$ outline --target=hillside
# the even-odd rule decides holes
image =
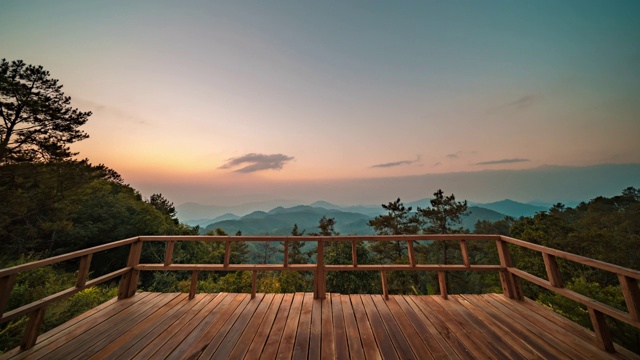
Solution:
[[[255,211],[238,219],[215,221],[200,230],[202,234],[220,228],[229,234],[236,234],[239,230],[244,235],[289,235],[295,223],[300,231],[304,230],[306,234],[317,232],[318,221],[323,216],[336,219],[335,229],[342,235],[374,235],[374,231],[367,222],[376,216],[359,213],[306,205],[300,205],[288,208],[277,207],[267,212],[261,211]],[[470,206],[468,215],[463,217],[462,226],[472,231],[475,223],[479,220],[497,221],[505,217],[505,215],[489,209],[475,206]]]
[[[506,199],[501,201],[489,203],[480,204],[478,205],[482,207],[488,209],[511,216],[515,218],[518,218],[523,216],[528,217],[532,216],[539,212],[548,210],[548,207],[540,206],[529,204],[520,203],[509,199]]]

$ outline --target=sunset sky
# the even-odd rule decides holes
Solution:
[[[333,182],[420,175],[532,169],[547,165],[582,167],[596,164],[640,164],[640,1],[230,1],[58,1],[5,0],[0,3],[0,57],[43,66],[62,83],[74,106],[95,113],[83,128],[91,137],[72,147],[81,157],[113,168],[146,196],[160,191],[176,203],[195,201],[204,203],[261,200],[273,197],[320,200],[310,189]],[[506,194],[502,196],[530,200],[543,198],[540,194]],[[306,184],[305,191],[287,193],[288,184]],[[380,195],[392,201],[396,194],[383,188]],[[421,189],[426,197],[437,189]],[[341,193],[336,189],[333,201],[339,202]],[[444,184],[445,193],[458,191]]]

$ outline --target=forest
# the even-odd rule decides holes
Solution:
[[[40,67],[2,60],[0,64],[0,109],[3,120],[0,131],[0,269],[139,235],[198,235],[199,229],[178,222],[175,206],[160,193],[145,198],[113,169],[78,159],[68,145],[89,136],[78,129],[92,115],[71,108],[59,85]],[[497,221],[477,221],[474,233],[504,235],[634,269],[640,271],[640,190],[630,187],[615,196],[594,198],[573,208],[558,204],[531,217],[507,218]],[[460,224],[461,216],[468,211],[467,203],[437,189],[428,207],[413,209],[405,206],[399,198],[382,205],[385,213],[368,222],[377,235],[469,233]],[[13,309],[72,286],[76,279],[77,262],[70,261],[19,274],[9,300],[8,309]],[[626,308],[617,278],[592,268],[559,259],[560,270],[567,288],[622,310]],[[45,331],[116,296],[118,283],[114,282],[82,291],[47,308],[44,324]],[[586,309],[581,305],[524,281],[523,288],[526,296],[586,327],[591,326]],[[375,272],[329,272],[326,291],[340,293],[381,293],[380,279]],[[387,277],[390,294],[438,294],[437,274],[427,272],[390,272]],[[449,294],[502,292],[497,273],[451,272],[447,279]],[[358,242],[357,248],[359,264],[408,263],[407,250],[402,242]],[[261,272],[258,284],[258,292],[312,291],[312,274],[299,272]],[[198,292],[250,292],[252,279],[248,272],[200,273]],[[174,250],[174,261],[185,263],[223,263],[224,243],[182,242]],[[265,242],[250,248],[245,242],[234,242],[230,263],[271,263],[282,259],[283,244]],[[176,272],[143,272],[138,288],[143,291],[186,292],[189,287],[189,274]],[[460,249],[443,241],[424,241],[416,245],[417,263],[461,263]],[[122,267],[127,259],[127,249],[114,249],[98,255],[92,260],[90,277],[95,278]],[[538,276],[545,277],[545,266],[539,254],[512,246],[511,252],[517,267]],[[640,331],[608,318],[614,341],[640,354]],[[27,321],[26,317],[0,325],[0,352],[16,347]],[[477,241],[468,244],[472,264],[499,264],[495,243]],[[328,243],[325,249],[325,264],[338,264],[351,262],[351,243]],[[288,252],[290,263],[315,262],[315,246],[293,241]],[[142,262],[163,262],[164,244],[148,243],[143,247]],[[334,218],[320,217],[317,232],[308,235],[337,235]],[[303,235],[292,222],[291,236]],[[214,229],[209,235],[227,235],[220,229]]]

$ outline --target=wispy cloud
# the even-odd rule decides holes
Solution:
[[[456,154],[452,154],[454,153],[446,155],[447,158],[452,159],[456,159],[460,157]]]
[[[506,105],[506,107],[511,107],[519,109],[523,109],[533,105],[539,100],[539,96],[534,94],[528,94]]]
[[[150,123],[149,121],[133,113],[114,106],[103,104],[79,97],[72,97],[72,106],[78,106],[81,111],[91,110],[95,115],[100,114],[107,115],[117,120],[131,122],[146,125]]]
[[[479,162],[472,165],[488,165],[503,164],[507,164],[525,162],[529,162],[530,160],[531,159],[518,158],[514,158],[510,159],[505,159]]]
[[[417,162],[420,161],[420,156],[418,155],[415,160],[405,160],[393,162],[377,164],[376,165],[372,165],[371,168],[384,168],[395,167],[405,165],[409,165]]]
[[[221,169],[228,169],[235,168],[239,166],[243,166],[241,168],[234,170],[234,172],[241,173],[248,173],[266,170],[279,170],[283,168],[284,164],[294,159],[293,157],[282,154],[264,154],[251,153],[238,157],[228,159],[226,163],[218,168]]]
[[[515,110],[523,110],[532,106],[540,102],[542,98],[540,95],[534,94],[528,94],[508,103],[499,105],[488,110],[486,114],[491,114],[512,109]]]

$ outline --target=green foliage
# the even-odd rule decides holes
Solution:
[[[466,200],[462,202],[455,201],[455,195],[445,196],[441,190],[438,190],[433,194],[434,198],[430,199],[431,207],[423,208],[417,208],[417,212],[427,226],[424,229],[425,233],[440,234],[460,233],[463,230],[459,227],[453,227],[461,224],[462,216],[466,214],[468,206]]]
[[[63,269],[47,266],[20,273],[13,288],[7,309],[12,310],[74,286],[77,274],[68,272]],[[114,298],[117,294],[117,288],[114,283],[106,286],[94,287],[78,292],[67,299],[50,304],[45,315],[43,330],[47,331],[92,308],[110,299]],[[18,346],[28,318],[24,316],[16,320],[0,325],[0,353]],[[18,260],[13,262],[9,265],[16,265],[36,260],[32,257],[23,256]]]
[[[382,204],[383,209],[387,210],[387,214],[378,216],[375,218],[369,221],[369,225],[374,228],[377,234],[382,235],[396,235],[417,234],[419,229],[420,219],[414,214],[412,214],[412,207],[406,208],[399,197],[395,202],[390,202],[386,205]]]
[[[513,222],[509,232],[512,236],[523,240],[630,268],[640,270],[640,198],[638,190],[632,187],[623,190],[622,194],[610,198],[598,197],[570,209],[561,204],[556,204],[548,211],[538,213],[532,217],[523,217]],[[627,311],[617,277],[609,273],[572,262],[559,259],[558,264],[561,275],[567,288],[603,303]],[[568,318],[586,327],[590,327],[591,323],[586,309],[580,304],[527,282],[523,282],[523,290],[525,295],[549,307]],[[518,268],[543,278],[547,277],[546,271],[542,257],[538,252],[518,247],[510,246],[510,251],[515,264]],[[615,341],[634,352],[640,352],[640,330],[606,317]],[[476,231],[490,231],[486,229],[504,229],[504,224],[493,224],[481,225]]]
[[[41,66],[28,65],[20,60],[9,62],[2,58],[0,62],[0,116],[3,120],[0,124],[0,164],[13,162],[56,161],[67,159],[74,155],[70,150],[68,145],[89,137],[86,133],[78,129],[87,122],[92,112],[82,112],[70,106],[70,97],[64,95],[62,91],[62,85],[58,85],[58,80],[50,78],[50,73]]]
[[[308,263],[309,256],[306,252],[302,251],[306,244],[306,242],[300,241],[290,241],[289,244],[288,256],[289,263],[294,264],[304,264]],[[291,232],[291,236],[303,236],[305,231],[300,232],[296,223],[294,225]]]
[[[327,291],[345,294],[362,293],[371,293],[374,280],[378,279],[377,273],[369,271],[332,271],[327,273]],[[325,264],[351,264],[352,260],[352,246],[350,242],[336,242],[326,248],[325,255]],[[371,251],[361,242],[356,242],[356,251],[359,264],[371,264]]]

